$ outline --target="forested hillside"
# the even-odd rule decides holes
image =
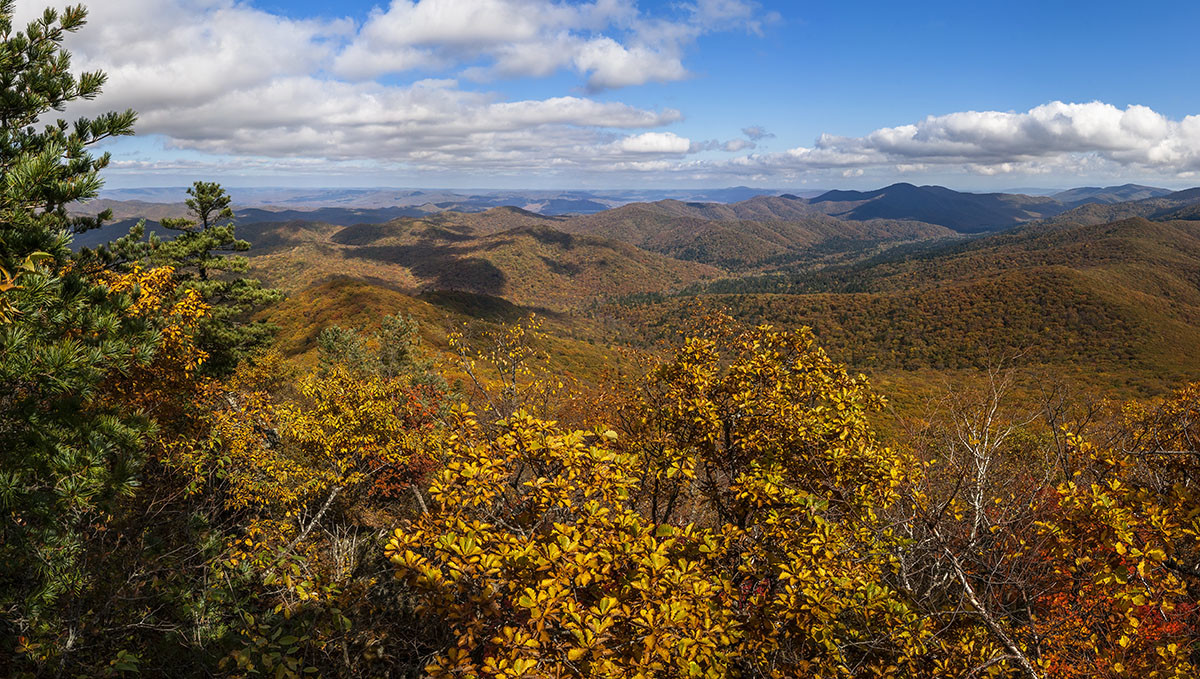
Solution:
[[[773,274],[724,280],[668,298],[631,298],[620,305],[617,313],[633,319],[639,327],[671,327],[657,318],[676,309],[683,314],[696,302],[725,306],[745,321],[811,325],[838,356],[864,368],[936,368],[981,367],[1004,356],[1022,355],[1024,361],[1076,365],[1083,361],[1147,378],[1179,379],[1197,370],[1190,353],[1176,350],[1200,338],[1200,222],[1132,219],[1098,225],[1055,227],[1038,224],[972,241],[892,250],[862,262],[790,274]]]
[[[1058,215],[1047,221],[1048,225],[1098,224],[1139,217],[1158,221],[1162,220],[1195,218],[1196,214],[1195,206],[1200,200],[1200,189],[1194,188],[1143,199],[1123,202],[1086,204]]]
[[[14,2],[0,0],[0,564],[0,674],[16,677],[155,677],[822,678],[1184,679],[1200,675],[1200,358],[1200,230],[1180,193],[1105,208],[1139,215],[1100,223],[1074,218],[1032,223],[985,237],[965,237],[940,223],[976,228],[957,208],[932,221],[872,217],[865,197],[841,220],[794,196],[754,198],[730,205],[670,201],[624,207],[589,216],[539,215],[513,206],[346,224],[315,220],[247,221],[221,184],[197,180],[170,210],[114,240],[97,236],[113,213],[80,214],[98,195],[111,159],[97,145],[135,131],[134,110],[38,128],[35,124],[103,91],[103,73],[74,74],[63,40],[85,28],[86,9],[48,11],[25,29],[13,28]],[[901,392],[947,378],[920,407],[893,408],[868,371]],[[1016,225],[1043,203],[986,197]]]
[[[890,246],[912,241],[954,237],[956,232],[932,224],[887,220],[845,221],[820,214],[791,199],[763,197],[731,205],[673,203],[635,204],[564,221],[560,227],[570,231],[605,236],[680,259],[711,264],[735,271],[776,266],[820,262],[824,259],[858,255],[877,246]]]

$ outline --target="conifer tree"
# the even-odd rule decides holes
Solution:
[[[437,371],[420,336],[418,323],[410,316],[395,314],[384,318],[379,329],[375,333],[367,334],[355,329],[346,329],[339,326],[331,326],[324,329],[317,337],[319,368],[320,376],[326,376],[338,365],[355,373],[389,379],[405,376],[412,384],[432,388],[436,393],[443,394],[449,392],[449,385]]]
[[[196,290],[212,308],[210,315],[201,323],[199,344],[210,356],[205,365],[209,374],[226,375],[244,358],[265,346],[272,339],[276,328],[268,323],[248,320],[248,316],[256,309],[280,300],[282,296],[278,290],[263,287],[259,280],[237,275],[247,271],[247,258],[234,254],[250,250],[251,243],[236,237],[230,196],[218,183],[197,181],[187,191],[189,198],[185,201],[192,218],[162,219],[162,226],[180,234],[172,240],[157,244],[152,261],[174,266],[183,288]]]
[[[98,398],[98,388],[106,376],[153,358],[160,337],[150,320],[128,313],[130,296],[112,293],[102,282],[102,261],[78,257],[70,248],[73,233],[98,226],[109,214],[87,219],[69,217],[67,205],[96,196],[101,184],[99,171],[109,163],[109,155],[93,156],[88,148],[105,138],[131,134],[136,115],[131,111],[45,124],[44,116],[74,101],[98,96],[106,76],[98,72],[71,74],[69,53],[62,48],[63,37],[82,28],[87,13],[81,6],[46,11],[23,31],[13,29],[14,0],[0,0],[0,417],[0,615],[0,640],[11,639],[44,625],[46,607],[62,594],[78,590],[86,580],[77,563],[88,533],[102,526],[112,501],[135,488],[145,437],[153,424],[142,414],[121,409]],[[1,640],[0,657],[12,650]]]

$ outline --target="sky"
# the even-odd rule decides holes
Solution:
[[[1200,90],[1193,86],[1200,56],[1192,49],[1200,2],[1046,0],[924,2],[729,0],[91,0],[89,25],[67,40],[76,70],[104,70],[109,76],[102,97],[67,110],[68,117],[132,108],[139,112],[138,135],[105,144],[114,159],[106,174],[108,187],[181,186],[201,178],[235,186],[378,186],[446,188],[575,189],[752,186],[777,189],[872,188],[900,181],[975,191],[1142,183],[1177,188],[1200,185]],[[17,27],[39,14],[49,0],[16,0]]]

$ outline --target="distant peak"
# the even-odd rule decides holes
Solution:
[[[512,214],[535,218],[545,218],[545,216],[538,213],[527,210],[517,206],[504,205],[492,208],[484,212],[493,214],[502,213]]]

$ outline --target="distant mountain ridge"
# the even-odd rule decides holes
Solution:
[[[672,199],[684,201],[735,202],[749,199],[759,195],[775,195],[783,191],[740,186],[712,189],[550,190],[476,190],[368,188],[350,189],[227,188],[235,205],[243,208],[256,208],[274,212],[289,210],[309,211],[322,208],[369,209],[410,208],[424,213],[442,211],[471,212],[506,206],[519,207],[544,214],[590,213],[630,203]],[[137,189],[117,189],[101,191],[101,200],[117,203],[131,201],[146,203],[181,204],[186,189],[182,187],[150,187]],[[820,191],[800,192],[807,197],[817,195]]]
[[[1049,217],[1065,211],[1068,207],[1053,198],[1020,194],[980,194],[959,192],[939,186],[917,186],[906,183],[900,183],[869,192],[834,190],[812,199],[808,202],[829,215],[857,221],[872,219],[902,219],[938,224],[962,233],[975,233],[1005,229],[1023,222]]]
[[[286,205],[240,205],[235,213],[239,223],[310,221],[345,226],[363,223],[382,223],[401,218],[421,218],[443,213],[483,215],[499,208],[522,210],[530,214],[575,220],[565,231],[604,234],[634,243],[651,243],[658,237],[652,232],[682,228],[682,222],[667,226],[669,220],[701,220],[709,226],[719,222],[778,222],[805,223],[805,228],[842,229],[848,239],[862,239],[864,230],[850,224],[893,222],[885,228],[890,231],[903,222],[917,239],[934,235],[927,227],[933,226],[963,234],[995,232],[1030,223],[1096,223],[1137,216],[1155,220],[1169,214],[1188,219],[1200,211],[1200,189],[1176,191],[1134,184],[1106,187],[1082,187],[1046,196],[1005,193],[968,193],[941,187],[899,183],[871,191],[833,190],[814,195],[760,193],[745,186],[707,191],[549,192],[500,192],[484,195],[412,190],[298,190],[255,194],[259,200],[274,199]],[[149,200],[165,195],[166,188],[112,192],[133,197],[130,201],[106,198],[75,206],[73,212],[91,214],[112,208],[117,224],[77,238],[78,245],[95,245],[120,236],[140,217],[152,221],[187,215],[182,203],[162,203]],[[758,231],[760,226],[736,227],[726,224],[721,230]],[[648,201],[632,199],[666,194],[683,194]],[[390,199],[402,204],[380,205]],[[325,198],[334,204],[320,205]],[[737,243],[722,239],[730,247]]]
[[[1169,189],[1133,184],[1125,184],[1120,186],[1098,187],[1081,187],[1053,194],[1052,198],[1072,207],[1090,203],[1108,204],[1149,199],[1167,195],[1173,192]]]
[[[1099,224],[1136,217],[1157,221],[1164,221],[1172,219],[1182,219],[1191,220],[1200,219],[1200,187],[1130,201],[1113,203],[1087,203],[1064,212],[1046,221],[1046,226],[1083,225]]]

